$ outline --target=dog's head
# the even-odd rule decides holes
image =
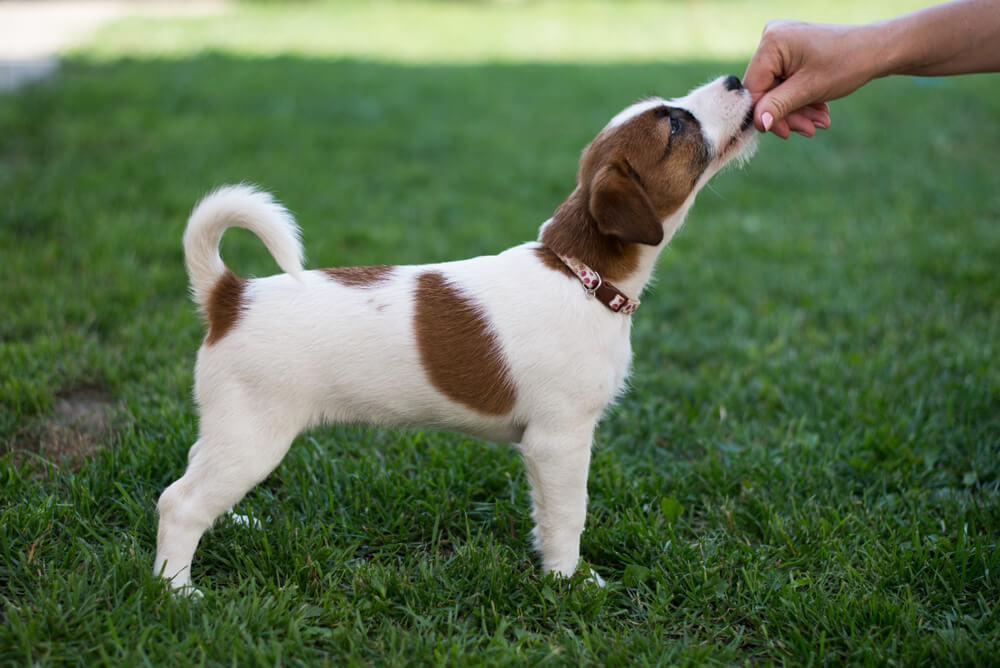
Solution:
[[[589,211],[601,232],[626,242],[659,245],[665,238],[664,222],[684,206],[708,179],[733,159],[747,159],[755,146],[750,94],[735,76],[719,78],[677,99],[649,98],[630,106],[615,116],[584,151],[578,175],[578,186],[585,191]]]

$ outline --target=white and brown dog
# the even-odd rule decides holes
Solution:
[[[541,227],[538,241],[519,245],[497,255],[432,265],[348,267],[305,272],[296,222],[271,196],[247,186],[222,187],[201,201],[190,216],[183,242],[194,298],[207,317],[208,333],[196,360],[195,393],[201,416],[199,438],[189,451],[187,471],[161,494],[155,571],[178,588],[190,586],[191,561],[201,534],[279,464],[298,432],[320,423],[363,423],[458,430],[485,439],[519,444],[531,486],[535,540],[545,570],[569,576],[577,567],[585,515],[592,434],[606,407],[623,391],[629,371],[631,317],[661,251],[683,221],[700,188],[729,161],[747,158],[755,145],[750,96],[734,75],[717,79],[676,100],[653,98],[631,105],[615,116],[583,152],[575,189]],[[227,270],[217,250],[225,228],[244,227],[258,235],[285,273],[249,281]]]

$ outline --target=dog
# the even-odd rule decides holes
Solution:
[[[747,160],[756,146],[751,97],[736,76],[721,77],[675,99],[647,98],[618,112],[582,153],[575,188],[540,229],[538,241],[519,245],[495,255],[438,264],[303,270],[299,229],[290,214],[263,191],[244,185],[222,187],[205,197],[192,212],[182,240],[192,293],[208,325],[195,365],[195,396],[200,414],[199,437],[190,449],[185,474],[161,492],[155,571],[176,589],[192,589],[191,562],[202,533],[275,469],[300,431],[323,423],[353,423],[455,430],[491,441],[517,443],[530,481],[534,542],[544,570],[570,577],[578,567],[587,500],[586,488],[593,432],[604,411],[624,389],[631,364],[630,322],[659,255],[683,221],[703,185],[728,162]],[[285,273],[251,280],[238,277],[223,264],[218,247],[225,228],[236,226],[255,232]]]

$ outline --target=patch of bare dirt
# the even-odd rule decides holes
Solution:
[[[15,453],[15,461],[19,462],[25,459],[24,453],[33,453],[59,464],[65,463],[72,469],[77,469],[83,460],[93,456],[110,443],[112,432],[112,421],[117,411],[117,405],[109,394],[100,389],[92,387],[82,387],[63,392],[57,396],[50,414],[36,418],[26,425],[5,445],[4,450]]]

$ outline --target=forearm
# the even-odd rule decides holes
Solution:
[[[871,25],[882,36],[877,43],[886,45],[878,75],[901,74],[924,76],[935,76],[1000,71],[1000,0],[958,0],[946,4],[935,6]]]

